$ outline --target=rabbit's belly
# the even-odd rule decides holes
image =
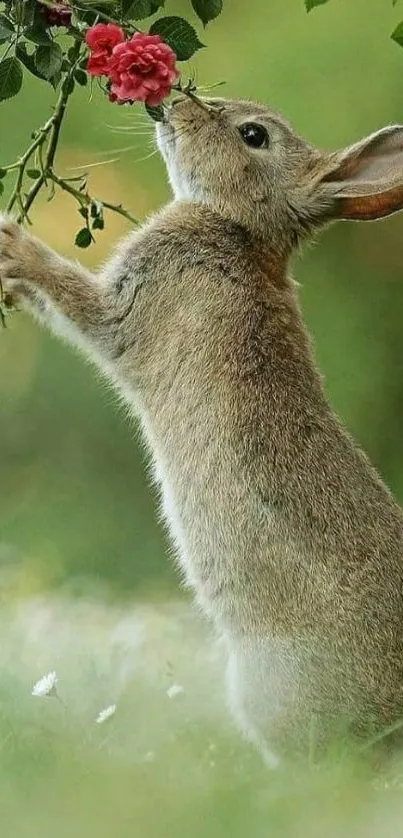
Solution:
[[[294,643],[285,639],[267,638],[232,638],[227,641],[228,654],[227,675],[227,695],[232,716],[247,739],[259,747],[267,763],[272,767],[278,762],[277,746],[281,747],[284,741],[289,739],[300,711],[301,661],[298,649]]]

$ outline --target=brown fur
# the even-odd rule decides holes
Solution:
[[[307,747],[313,719],[319,739],[342,727],[366,735],[403,717],[403,514],[368,460],[341,425],[327,402],[287,265],[298,240],[334,218],[371,218],[389,214],[403,206],[403,128],[390,127],[345,151],[331,155],[312,149],[277,115],[253,103],[214,100],[204,107],[182,98],[172,106],[167,122],[159,127],[159,141],[175,192],[175,200],[125,241],[97,277],[59,257],[8,219],[0,222],[0,272],[6,291],[14,294],[43,321],[86,350],[113,381],[139,416],[154,460],[165,513],[183,573],[205,612],[211,616],[227,650],[229,702],[245,734],[259,745],[271,764],[283,746]],[[268,149],[250,149],[240,137],[239,124],[250,121],[264,124],[270,133]]]

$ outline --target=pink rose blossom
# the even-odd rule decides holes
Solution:
[[[152,107],[160,104],[169,94],[179,75],[176,65],[176,56],[172,49],[157,35],[152,35],[136,33],[130,40],[115,46],[108,64],[108,72],[111,82],[110,99],[119,103],[138,101],[143,101]]]
[[[115,47],[125,41],[125,36],[123,30],[117,25],[99,23],[87,30],[86,37],[86,42],[90,49],[91,54],[88,61],[87,70],[90,74],[96,76],[109,75],[109,63],[112,52]]]

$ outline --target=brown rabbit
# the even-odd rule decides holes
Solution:
[[[219,100],[199,101],[183,97],[173,103],[156,132],[175,195],[175,200],[119,245],[115,256],[97,276],[62,258],[4,216],[0,223],[0,274],[4,286],[45,323],[85,350],[113,381],[140,418],[153,457],[164,510],[185,579],[224,642],[228,660],[228,688],[231,710],[247,737],[257,743],[271,764],[289,747],[305,748],[313,726],[319,740],[341,730],[366,736],[403,718],[403,514],[373,467],[342,426],[327,402],[289,271],[290,258],[299,241],[333,219],[373,220],[403,208],[403,126],[388,127],[341,152],[327,153],[312,148],[277,114],[255,103]]]

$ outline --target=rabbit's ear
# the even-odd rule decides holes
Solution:
[[[403,126],[389,126],[371,135],[360,142],[330,157],[330,165],[318,180],[316,185],[321,199],[329,198],[328,217],[336,219],[371,220],[382,218],[403,209]]]

